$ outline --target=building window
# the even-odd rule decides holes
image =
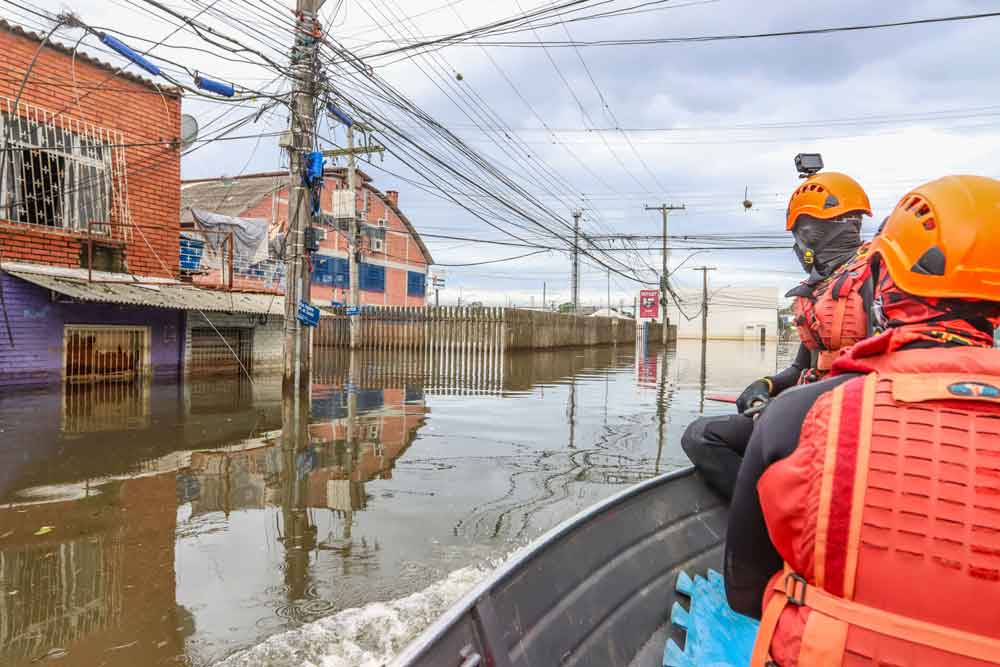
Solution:
[[[214,329],[210,327],[192,328],[191,334],[189,371],[194,374],[241,373],[242,367],[250,371],[252,362],[252,329],[237,327]]]
[[[332,257],[317,254],[312,256],[313,268],[312,279],[314,283],[321,285],[327,285],[340,288],[346,288],[350,286],[349,275],[349,264],[347,259]]]
[[[426,277],[424,273],[410,271],[407,275],[407,294],[411,297],[424,297],[426,294],[425,281]]]
[[[0,178],[0,218],[15,222],[76,231],[89,231],[123,238],[127,221],[127,205],[124,199],[124,140],[121,134],[22,103],[18,104],[18,114],[13,113],[13,102],[0,96],[0,137],[6,137],[8,151]],[[112,223],[118,223],[119,229],[112,229]]]
[[[367,263],[359,263],[360,283],[359,281],[360,289],[368,291],[381,292],[385,292],[385,267]]]
[[[150,333],[148,327],[66,325],[64,331],[64,350],[65,378],[68,383],[128,382],[146,376],[150,371]]]

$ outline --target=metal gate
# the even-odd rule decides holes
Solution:
[[[70,325],[64,327],[64,377],[69,383],[127,382],[148,375],[150,371],[150,334],[149,327]]]
[[[248,372],[252,372],[252,330],[248,328],[214,328],[193,328],[191,332],[190,363],[189,367],[191,374],[240,373],[242,364]]]

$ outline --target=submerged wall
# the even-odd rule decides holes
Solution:
[[[103,326],[115,325],[150,326],[150,362],[155,377],[166,377],[179,373],[182,351],[185,313],[181,311],[147,307],[92,303],[65,303],[54,301],[49,291],[33,284],[0,272],[0,380],[0,386],[27,384],[44,384],[61,381],[64,361],[63,340],[64,325],[71,324]]]

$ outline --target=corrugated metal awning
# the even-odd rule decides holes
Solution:
[[[3,269],[6,273],[39,286],[82,301],[156,307],[183,310],[264,314],[284,316],[284,296],[271,294],[232,292],[205,289],[179,283],[136,284],[117,280],[113,282],[89,282],[85,279],[56,275],[51,272],[39,273],[12,267],[5,264]]]

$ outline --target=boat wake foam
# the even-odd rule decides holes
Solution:
[[[485,566],[471,566],[456,570],[443,579],[414,594],[386,602],[375,602],[359,608],[349,609],[305,625],[300,628],[275,635],[253,647],[236,653],[218,663],[215,667],[241,667],[246,666],[279,667],[379,667],[386,664],[413,639],[473,586],[487,576],[491,570]]]

